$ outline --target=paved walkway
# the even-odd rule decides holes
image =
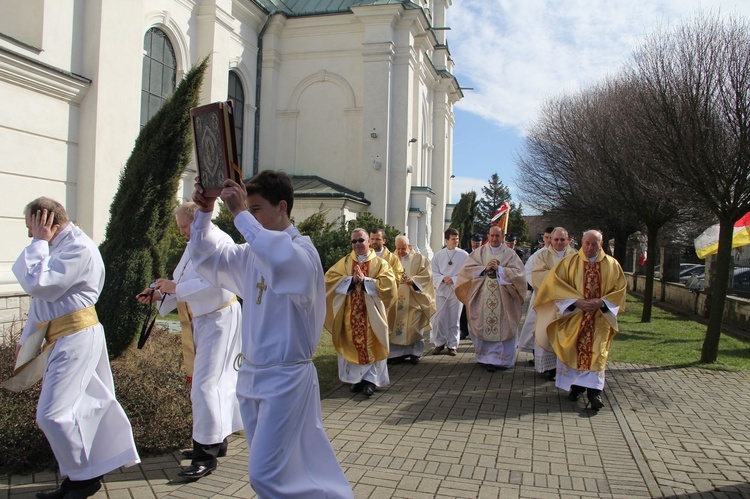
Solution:
[[[608,370],[604,409],[598,412],[585,410],[583,400],[575,404],[529,366],[527,355],[522,353],[514,370],[489,373],[475,365],[469,341],[463,341],[457,357],[428,356],[418,365],[390,366],[391,387],[379,391],[369,400],[343,386],[323,398],[324,425],[357,498],[515,498],[750,497],[750,374],[612,363]],[[215,473],[191,484],[177,478],[180,454],[144,459],[142,465],[108,474],[97,498],[134,498],[255,497],[247,480],[247,450],[243,437],[233,437],[228,454]],[[32,497],[36,491],[54,487],[59,479],[53,472],[24,476],[0,477],[0,499]]]

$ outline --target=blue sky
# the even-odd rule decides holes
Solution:
[[[514,186],[518,181],[514,159],[522,150],[524,132],[535,119],[540,106],[548,98],[583,88],[618,70],[626,63],[630,54],[646,37],[661,28],[668,28],[691,18],[700,10],[724,15],[735,14],[750,17],[750,0],[642,0],[638,1],[584,0],[454,0],[448,11],[448,43],[456,65],[454,71],[462,87],[473,87],[455,107],[455,115],[452,202],[457,202],[461,193],[474,189],[481,197],[481,188],[495,171],[510,190],[515,203],[522,201]],[[524,206],[524,214],[534,213],[530,206]]]

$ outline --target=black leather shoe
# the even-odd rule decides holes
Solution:
[[[358,383],[350,385],[349,390],[350,388],[350,392],[355,393],[361,392],[363,389],[362,382]]]
[[[592,409],[598,410],[604,407],[604,403],[603,403],[601,394],[597,394],[590,397],[589,400]]]
[[[72,485],[70,481],[66,479],[57,490],[38,492],[35,496],[40,499],[84,499],[93,495],[101,488],[101,484],[98,480],[80,488],[72,488]]]
[[[548,371],[547,372],[547,379],[550,381],[555,381],[556,379],[556,369],[552,369]]]
[[[582,396],[582,392],[578,392],[574,391],[570,390],[572,391],[568,394],[568,400],[572,401],[576,401],[580,400]]]
[[[199,465],[192,465],[186,468],[185,468],[178,473],[178,476],[192,480],[196,480],[210,474],[210,473],[216,469],[216,465],[211,466]]]
[[[413,365],[417,365],[420,361],[420,357],[413,355],[411,355],[410,358],[410,363]]]
[[[362,388],[362,392],[365,396],[369,397],[373,395],[375,391],[375,386],[374,384],[370,382],[364,381],[363,383],[362,381],[363,386]]]

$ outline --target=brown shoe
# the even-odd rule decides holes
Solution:
[[[457,350],[454,348],[448,348],[447,354],[450,356],[454,356],[454,358],[457,354]]]
[[[445,346],[443,344],[442,346],[438,346],[434,347],[431,351],[431,355],[437,355],[441,353],[445,348]]]

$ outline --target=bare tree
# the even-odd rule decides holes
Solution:
[[[658,168],[651,170],[652,174],[667,179],[691,194],[696,203],[713,212],[720,224],[719,249],[710,294],[710,317],[701,357],[701,362],[716,362],[730,267],[733,223],[750,210],[750,49],[750,27],[745,19],[730,16],[726,21],[716,15],[700,15],[673,31],[662,31],[650,37],[634,55],[634,64],[630,76],[637,91],[640,140],[657,161]]]

